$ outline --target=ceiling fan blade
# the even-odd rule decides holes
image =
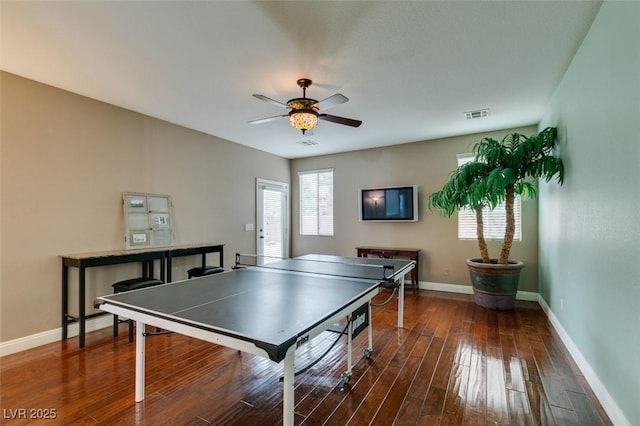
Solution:
[[[253,94],[252,96],[258,99],[262,100],[271,104],[279,107],[288,108],[286,104],[280,102],[260,94]]]
[[[288,117],[288,114],[283,114],[285,115],[281,115],[275,116],[259,119],[249,121],[248,123],[253,124],[259,124],[275,120],[280,118],[287,117]]]
[[[323,120],[354,127],[359,127],[362,123],[362,121],[332,115],[324,114],[319,114],[318,118]]]
[[[338,93],[318,102],[315,106],[320,110],[325,110],[338,105],[348,102],[349,100],[347,97],[339,93]]]

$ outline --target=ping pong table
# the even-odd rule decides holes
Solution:
[[[102,310],[136,321],[135,402],[142,402],[145,396],[145,327],[149,325],[265,357],[277,363],[283,362],[283,425],[294,425],[294,410],[295,350],[342,319],[347,318],[347,371],[342,375],[345,382],[351,377],[352,361],[351,342],[355,328],[363,325],[368,328],[369,347],[365,351],[365,357],[372,353],[371,300],[380,290],[381,286],[398,282],[398,326],[403,327],[404,278],[415,266],[415,261],[390,259],[357,258],[323,255],[306,255],[299,257],[254,265],[242,265],[224,273],[171,283],[133,291],[98,297],[95,302]]]

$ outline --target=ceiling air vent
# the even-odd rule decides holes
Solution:
[[[466,112],[465,111],[465,115],[467,119],[474,119],[487,117],[489,114],[489,109],[483,109],[474,111]]]

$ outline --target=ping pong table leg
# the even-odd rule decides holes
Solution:
[[[372,314],[372,310],[371,303],[368,303],[368,316],[369,320],[368,331],[368,347],[365,351],[365,355],[368,359],[370,357],[372,352],[373,352],[373,333]]]
[[[353,324],[353,318],[351,313],[349,320],[348,326],[347,341],[347,371],[343,376],[343,380],[346,384],[349,380],[352,372],[352,346]]]
[[[400,277],[400,284],[398,300],[398,328],[402,328],[403,326],[404,309],[405,287],[405,276]]]
[[[294,395],[294,381],[295,377],[294,370],[295,350],[296,346],[292,345],[287,351],[284,361],[283,397],[283,426],[294,426],[294,410],[295,406]]]
[[[145,335],[144,333],[146,325],[140,321],[136,321],[136,358],[135,381],[135,402],[142,402],[145,398]]]

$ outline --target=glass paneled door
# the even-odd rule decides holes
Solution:
[[[258,178],[256,182],[256,204],[257,208],[256,217],[256,231],[258,263],[266,263],[284,258],[289,257],[289,184],[278,182]]]

